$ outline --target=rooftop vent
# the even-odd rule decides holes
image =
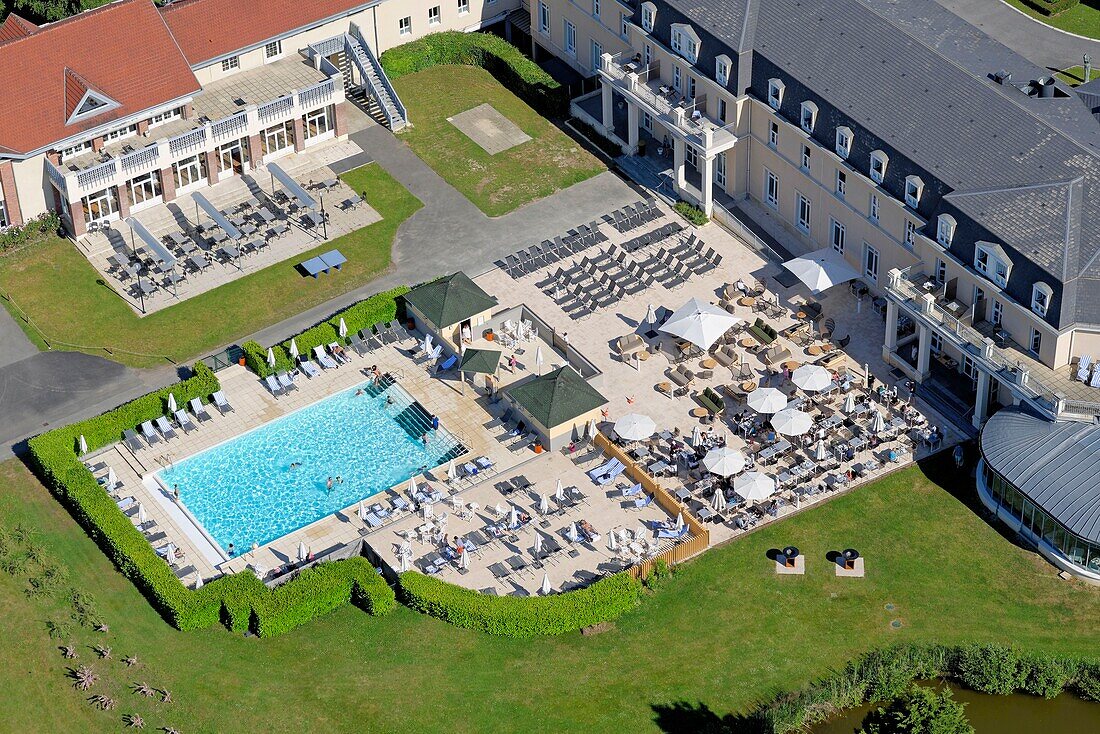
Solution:
[[[1012,77],[1011,73],[1006,70],[1002,69],[1001,70],[993,74],[993,80],[997,83],[1002,85],[1010,82]]]

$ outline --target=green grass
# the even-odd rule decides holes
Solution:
[[[1086,81],[1084,78],[1084,67],[1079,65],[1067,68],[1059,72],[1055,72],[1055,76],[1062,81],[1072,86],[1078,86]],[[1100,68],[1094,68],[1090,70],[1090,81],[1100,78]]]
[[[346,173],[341,177],[367,200],[384,219],[299,255],[140,319],[112,289],[103,284],[99,274],[70,241],[52,238],[43,244],[0,259],[0,293],[10,295],[20,310],[30,316],[33,326],[16,319],[41,349],[45,337],[55,348],[70,349],[60,341],[138,368],[165,364],[164,355],[179,363],[208,354],[221,346],[364,284],[389,267],[396,228],[422,205],[382,168],[373,164]],[[349,259],[340,272],[316,279],[303,278],[294,267],[297,262],[335,247]],[[5,297],[0,302],[18,316],[16,309]],[[107,355],[101,347],[106,347],[114,353]]]
[[[55,601],[24,598],[23,583],[0,571],[0,616],[6,623],[0,652],[0,719],[10,731],[119,731],[119,716],[130,709],[146,713],[147,729],[172,723],[185,732],[267,731],[475,732],[526,731],[653,732],[654,707],[680,702],[704,704],[719,715],[749,709],[778,691],[802,685],[871,647],[897,641],[1003,641],[1027,649],[1094,655],[1099,639],[1100,591],[1059,579],[1048,563],[1008,542],[965,503],[913,468],[702,555],[603,635],[511,640],[459,629],[401,607],[387,618],[372,618],[349,606],[276,639],[258,641],[216,629],[186,634],[170,629],[18,462],[0,464],[0,526],[10,529],[19,523],[38,529],[45,551],[70,567],[71,582],[95,594],[111,634],[77,633],[82,659],[90,657],[89,642],[111,644],[115,656],[137,654],[144,668],[128,672],[118,663],[94,663],[109,677],[106,688],[137,679],[171,690],[176,703],[159,706],[124,692],[117,712],[95,712],[64,679],[64,664],[43,624],[58,615]],[[823,559],[826,552],[853,546],[867,557],[866,579],[836,579]],[[795,542],[808,557],[806,577],[775,577],[766,550]],[[973,498],[972,482],[942,465],[926,471],[958,495]],[[900,630],[889,628],[894,617],[904,621]]]
[[[1095,0],[1083,0],[1076,5],[1054,16],[1044,15],[1020,0],[1003,0],[1008,4],[1033,18],[1053,27],[1072,33],[1092,38],[1100,38],[1100,4]]]
[[[593,156],[495,80],[487,71],[476,67],[445,65],[402,76],[394,81],[395,88],[406,106],[413,126],[401,136],[419,157],[489,216],[500,216],[528,203],[589,178],[604,170],[604,166]],[[484,103],[488,103],[529,135],[532,140],[491,156],[446,119]]]

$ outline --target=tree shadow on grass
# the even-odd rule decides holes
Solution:
[[[713,711],[703,702],[690,703],[686,701],[678,701],[666,704],[653,704],[654,722],[663,733],[670,734],[761,734],[767,730],[763,722],[757,718],[730,714],[721,715]]]

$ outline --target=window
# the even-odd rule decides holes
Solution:
[[[600,60],[602,56],[602,45],[594,39],[591,39],[590,44],[590,51],[591,57],[590,68],[594,70],[598,69],[600,64]]]
[[[801,128],[807,132],[812,132],[815,126],[818,110],[817,105],[812,102],[803,102],[801,106],[800,122]]]
[[[90,223],[109,219],[115,217],[118,213],[118,202],[115,188],[111,187],[87,196],[82,199],[82,206],[86,222]]]
[[[1030,344],[1030,351],[1037,356],[1040,353],[1042,344],[1042,333],[1037,329],[1033,328],[1031,333]]]
[[[876,150],[871,153],[870,160],[870,177],[874,182],[879,184],[883,183],[884,178],[888,162],[888,156],[880,150]]]
[[[778,209],[779,193],[779,181],[776,175],[765,168],[765,203],[773,209]]]
[[[222,60],[221,67],[223,72],[229,72],[239,68],[239,56],[232,56]]]
[[[411,16],[405,16],[399,20],[399,34],[402,36],[410,35],[412,32]]]
[[[777,148],[779,128],[778,123],[771,121],[769,124],[768,145],[774,149]]]
[[[249,161],[249,152],[246,138],[224,144],[217,149],[219,172],[227,172],[231,171],[235,173],[244,174],[245,166]]]
[[[699,170],[698,156],[698,152],[696,148],[690,145],[685,145],[685,162],[696,170]]]
[[[91,141],[87,140],[71,147],[63,149],[60,153],[61,160],[63,161],[79,155],[84,152],[89,151],[93,149],[93,145]]]
[[[671,31],[671,41],[672,49],[681,56],[687,59],[693,63],[697,61],[699,38],[691,28],[683,24],[673,24]]]
[[[879,266],[879,252],[872,246],[865,242],[864,245],[864,275],[873,282],[877,282]]]
[[[601,13],[600,0],[592,0],[592,15],[598,19]],[[467,10],[468,8],[468,0],[464,0],[467,4]]]
[[[629,31],[630,17],[628,14],[620,12],[620,37],[625,40],[629,40]]]
[[[565,52],[570,55],[576,57],[576,26],[571,22],[565,19],[564,24],[564,36]]]
[[[1048,312],[1053,293],[1052,289],[1046,283],[1035,283],[1033,287],[1031,303],[1031,310],[1040,317],[1045,318]]]
[[[991,322],[997,326],[1001,326],[1003,313],[1003,303],[995,298],[992,302],[991,317]]]
[[[956,220],[950,215],[946,214],[942,214],[938,216],[937,231],[937,241],[945,247],[950,247],[956,227]]]
[[[726,153],[718,153],[715,159],[715,183],[720,187],[724,188],[726,184]]]
[[[1008,281],[1011,265],[1005,252],[998,246],[985,243],[979,243],[976,248],[974,268],[1001,287],[1005,287]]]
[[[831,247],[839,253],[843,254],[845,249],[845,242],[846,230],[844,225],[834,219],[831,219]]]
[[[842,158],[847,159],[850,153],[853,138],[853,134],[850,128],[846,127],[839,127],[836,129],[835,142],[835,152]]]
[[[811,224],[811,202],[803,195],[799,193],[798,197],[796,215],[798,228],[809,235]]]
[[[808,172],[810,168],[811,158],[811,151],[808,145],[804,144],[801,147],[801,160],[800,165],[803,170]]]
[[[141,205],[146,202],[152,201],[161,195],[161,185],[159,171],[154,171],[132,179],[129,183],[129,202],[131,206]]]
[[[4,229],[11,225],[7,214],[6,205],[4,201],[0,200],[0,229]]]
[[[182,159],[173,165],[173,170],[175,185],[177,190],[201,183],[206,180],[207,176],[205,155],[201,154]]]
[[[686,95],[688,99],[694,100],[696,93],[696,80],[694,76],[687,74]]]
[[[905,192],[904,195],[906,204],[915,210],[918,206],[923,189],[923,181],[918,177],[914,175],[906,176]]]
[[[464,15],[469,13],[469,0],[458,0],[457,4],[458,10],[458,15]]]
[[[934,277],[936,282],[940,284],[946,283],[947,277],[946,279],[947,270],[945,261],[937,258],[935,266],[935,272]]]
[[[261,136],[261,147],[263,155],[281,151],[293,146],[294,142],[294,131],[293,122],[289,120],[283,123],[264,130]]]
[[[428,9],[428,22],[429,26],[438,25],[441,21],[441,10],[440,6],[435,6]]]
[[[649,112],[643,109],[641,115],[641,123],[642,127],[648,131],[652,132],[653,128],[653,118]]]
[[[937,355],[943,353],[943,339],[942,335],[932,330],[930,341],[930,350],[932,353]]]
[[[725,99],[719,97],[718,102],[718,120],[724,123],[727,122],[727,103]]]
[[[844,198],[846,191],[846,173],[842,170],[838,169],[836,172],[835,188],[835,192],[838,197]]]
[[[304,116],[304,124],[303,128],[305,140],[308,140],[321,135],[333,129],[333,116],[331,107],[324,107],[319,109],[309,112]]]
[[[716,58],[715,65],[715,79],[720,86],[727,86],[729,79],[729,74],[731,66],[731,60],[726,55],[721,55]]]
[[[149,125],[150,128],[160,125],[175,119],[181,118],[183,113],[183,108],[174,108],[174,109],[163,112],[153,116],[150,120]]]
[[[776,110],[780,109],[785,88],[784,84],[781,80],[773,78],[768,81],[768,102],[769,106]]]
[[[265,59],[274,59],[282,54],[282,44],[281,40],[276,40],[265,45],[264,53]]]
[[[868,219],[877,224],[879,221],[879,199],[878,194],[873,192],[870,194],[869,211]]]
[[[681,70],[679,66],[673,66],[673,86],[676,91],[679,92],[682,90],[682,74]]]
[[[914,245],[916,229],[916,224],[911,220],[905,220],[904,241],[905,245],[911,247]]]
[[[654,4],[650,2],[642,3],[642,12],[641,16],[642,26],[645,31],[650,32],[653,30],[656,12],[656,8]]]
[[[104,140],[107,142],[118,140],[133,136],[137,134],[137,124],[133,124],[128,126],[110,131],[104,135]]]
[[[545,2],[539,2],[539,31],[545,35],[549,35],[550,31],[550,10]]]

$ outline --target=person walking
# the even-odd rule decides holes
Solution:
[[[953,454],[954,461],[957,468],[962,468],[964,463],[965,455],[965,451],[961,443],[955,446]]]

